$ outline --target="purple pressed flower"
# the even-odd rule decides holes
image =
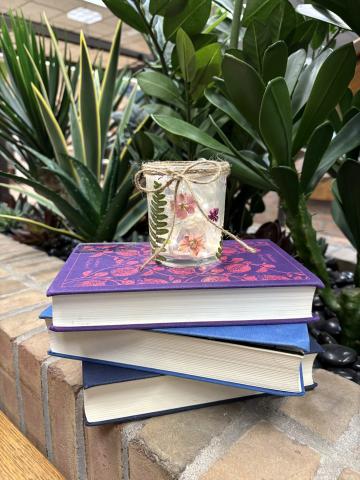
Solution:
[[[219,217],[218,216],[219,212],[219,208],[212,208],[209,213],[208,216],[209,219],[214,222],[217,222]]]

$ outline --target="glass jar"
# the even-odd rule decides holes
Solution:
[[[194,162],[183,161],[171,162],[146,162],[142,167],[145,179],[148,203],[149,231],[150,241],[153,253],[158,251],[157,260],[168,266],[193,266],[215,262],[221,254],[222,238],[222,231],[219,227],[223,227],[226,189],[226,179],[230,172],[229,162],[200,160]]]

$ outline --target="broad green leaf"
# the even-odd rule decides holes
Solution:
[[[330,25],[322,22],[318,22],[310,43],[310,47],[314,50],[316,50],[323,46],[325,44],[327,44],[327,39],[330,32],[329,27],[330,29]],[[332,48],[335,46],[335,42],[333,46],[331,41],[329,46]]]
[[[207,21],[210,15],[211,7],[211,0],[178,0],[174,3],[179,3],[182,7],[176,15],[167,9],[164,20],[163,29],[166,39],[175,40],[175,35],[178,29],[181,28],[191,36],[201,32]]]
[[[56,36],[45,14],[44,15],[44,20],[51,40],[51,44],[55,51],[57,61],[62,74],[67,93],[70,103],[70,113],[72,121],[71,124],[71,130],[75,152],[78,159],[85,162],[85,146],[80,123],[77,113],[77,109],[71,80],[68,74],[68,70],[65,64],[63,56],[56,38]]]
[[[176,42],[177,56],[182,74],[185,82],[189,83],[193,80],[196,73],[197,65],[196,66],[195,50],[191,40],[185,31],[181,28],[177,30],[176,38]]]
[[[109,57],[103,80],[102,80],[99,103],[100,126],[101,136],[101,158],[103,157],[106,146],[106,138],[112,111],[117,77],[117,68],[120,50],[121,26],[121,22],[119,22],[117,26],[113,40]]]
[[[262,101],[259,120],[260,130],[263,138],[269,149],[271,156],[271,162],[272,166],[279,166],[284,165],[290,166],[292,163],[291,155],[292,123],[292,117],[290,97],[285,80],[279,77],[270,81],[266,88]]]
[[[0,218],[11,220],[28,224],[54,232],[60,235],[64,235],[81,241],[85,241],[87,239],[69,230],[54,227],[46,224],[42,222],[37,221],[30,218],[19,216],[4,214],[0,214]]]
[[[302,49],[307,49],[316,31],[318,24],[318,22],[314,20],[305,20],[304,22],[298,23],[286,40],[287,42],[288,48],[291,53],[297,50]]]
[[[266,50],[263,57],[262,68],[262,75],[263,79],[266,83],[273,79],[277,77],[284,77],[285,75],[287,64],[288,53],[286,44],[282,41],[279,41],[269,46]]]
[[[144,111],[149,115],[156,114],[172,116],[175,118],[181,118],[181,115],[171,107],[157,103],[150,103],[143,105],[143,107]]]
[[[355,248],[357,248],[355,239],[346,220],[337,186],[336,181],[334,181],[332,185],[332,191],[334,198],[331,205],[331,211],[333,219],[338,227],[353,246]]]
[[[190,88],[191,95],[196,101],[203,93],[206,87],[212,83],[214,77],[220,74],[221,70],[221,62],[222,58],[221,51],[221,46],[218,44],[210,44],[195,52],[197,70],[194,78],[191,84],[191,90]]]
[[[116,16],[120,19],[125,23],[141,33],[148,33],[148,28],[145,20],[143,16],[133,7],[129,1],[125,0],[103,0],[105,4],[112,12]]]
[[[213,90],[209,89],[205,91],[205,96],[209,102],[217,108],[225,113],[241,128],[245,131],[255,140],[263,147],[265,147],[258,133],[249,123],[235,106],[230,101],[220,94]]]
[[[332,185],[332,190],[334,198],[332,202],[331,209],[332,216],[336,224],[353,246],[355,248],[357,248],[355,239],[349,226],[347,223],[341,202],[341,200],[336,181],[334,181]]]
[[[297,83],[295,86],[292,97],[292,108],[294,116],[296,116],[306,103],[309,97],[314,83],[320,69],[323,64],[328,57],[331,53],[331,49],[328,49],[323,52],[309,65],[302,71],[300,75]]]
[[[35,200],[38,204],[43,206],[57,215],[63,219],[65,218],[61,211],[55,206],[53,202],[38,194],[34,191],[12,184],[0,183],[0,187],[8,189],[19,193]]]
[[[301,72],[304,66],[306,58],[306,51],[302,49],[295,52],[288,57],[286,70],[285,75],[285,80],[287,84],[290,95],[291,97],[298,80]]]
[[[186,138],[213,150],[216,152],[227,154],[231,156],[232,152],[225,146],[203,131],[196,127],[182,120],[163,115],[152,115],[152,117],[159,126],[168,132],[181,137]]]
[[[294,140],[293,149],[294,154],[304,145],[307,143],[309,137],[315,128],[326,119],[328,115],[337,104],[348,86],[354,75],[356,62],[356,56],[352,43],[343,46],[333,52],[325,61],[321,67],[314,83]]]
[[[80,37],[80,83],[79,104],[81,127],[85,144],[86,160],[86,165],[99,180],[101,172],[101,142],[100,115],[98,101],[96,94],[92,69],[89,54],[83,34],[81,32]]]
[[[285,166],[280,166],[271,169],[271,175],[275,182],[281,195],[281,199],[285,202],[286,206],[289,210],[292,215],[297,215],[300,195],[300,188],[297,174],[295,170],[289,167]]]
[[[351,29],[339,16],[332,12],[323,8],[315,6],[311,4],[305,3],[307,4],[301,4],[296,6],[296,11],[302,15],[316,19],[326,23],[334,25],[342,29],[351,30]]]
[[[262,70],[262,64],[264,53],[267,47],[273,43],[271,31],[265,24],[258,21],[254,19],[249,25],[244,36],[243,43],[243,49],[242,51],[246,61],[249,63],[261,74]]]
[[[359,133],[360,129],[360,111],[344,125],[331,142],[324,154],[318,167],[314,175],[314,179],[315,185],[332,166],[337,159],[356,148],[360,145],[360,137]]]
[[[262,191],[266,191],[273,190],[275,186],[271,183],[271,179],[266,180],[261,176],[254,171],[254,169],[250,169],[243,161],[244,158],[253,159],[254,153],[250,151],[239,151],[236,158],[232,156],[222,155],[223,159],[228,161],[231,165],[231,175],[239,180],[244,183],[252,186]]]
[[[212,123],[215,128],[216,132],[227,147],[232,151],[235,158],[239,157],[243,164],[251,170],[257,175],[262,178],[263,181],[267,182],[268,172],[258,161],[256,154],[254,159],[251,155],[244,155],[243,152],[238,150],[224,133],[214,120],[210,114],[210,119]]]
[[[265,90],[264,84],[261,78],[254,68],[245,62],[236,58],[231,55],[225,54],[222,67],[226,88],[235,106],[251,125],[258,130],[259,128],[258,122],[262,98]]]
[[[33,84],[32,86],[33,90],[36,96],[43,120],[54,150],[55,157],[59,165],[61,165],[63,169],[71,175],[74,176],[74,171],[70,161],[69,161],[66,142],[63,134],[49,105],[40,92]]]
[[[150,0],[149,5],[149,11],[151,15],[164,15],[166,11],[166,9],[171,0]]]
[[[249,26],[250,22],[255,19],[260,20],[269,20],[270,14],[274,9],[280,2],[282,0],[248,0],[246,3],[246,7],[242,21],[242,23],[245,27]]]
[[[125,235],[146,215],[147,211],[147,198],[142,198],[130,209],[127,212],[118,223],[114,239],[118,240]]]
[[[353,31],[360,35],[360,23],[359,8],[359,4],[358,0],[317,0],[316,3],[317,5],[327,9],[341,17],[343,21],[347,23]]]
[[[94,233],[94,225],[85,218],[83,216],[81,212],[71,205],[59,195],[39,182],[29,178],[19,176],[5,172],[0,171],[0,177],[7,178],[15,182],[31,186],[34,190],[50,200],[51,200],[67,219],[80,233],[88,238]]]
[[[360,251],[360,196],[357,188],[360,183],[360,163],[353,160],[346,160],[341,167],[337,175],[336,183],[341,201],[342,210],[343,210],[346,222],[350,229],[352,236],[355,241],[357,250]]]
[[[184,107],[178,88],[174,82],[169,78],[163,74],[158,72],[148,71],[140,73],[137,77],[138,82],[140,87],[145,94],[151,96],[158,98],[163,101],[171,104],[183,109]]]
[[[126,176],[119,186],[115,194],[110,201],[106,211],[101,218],[101,222],[97,231],[97,237],[99,240],[106,241],[113,239],[119,221],[126,212],[128,200],[134,188],[133,181],[133,168],[131,168]]]
[[[88,190],[82,190],[74,180],[59,166],[51,160],[35,152],[38,158],[45,166],[48,171],[52,172],[63,185],[68,199],[72,198],[74,203],[81,211],[84,217],[89,219],[91,222],[96,223],[99,221],[99,216],[96,209],[99,206],[94,204],[92,195],[90,198],[86,195]],[[81,162],[79,162],[81,166]]]
[[[333,129],[330,123],[327,122],[322,124],[316,128],[311,136],[305,153],[301,176],[301,186],[304,193],[307,194],[313,190],[315,186],[313,179],[314,174],[318,167],[325,152],[328,147],[333,135]]]

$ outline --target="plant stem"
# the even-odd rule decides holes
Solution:
[[[331,288],[330,281],[325,262],[321,249],[316,238],[316,231],[313,229],[311,216],[307,209],[305,197],[302,194],[299,200],[299,205],[297,215],[292,214],[286,204],[286,199],[282,199],[286,214],[286,220],[287,224],[290,229],[297,253],[302,260],[304,264],[320,278],[324,284],[324,288],[319,291],[319,294],[328,308],[335,312],[339,311],[339,305],[334,293]]]
[[[166,62],[164,57],[163,52],[158,42],[158,40],[152,28],[152,25],[148,22],[139,2],[136,2],[136,8],[139,14],[142,18],[147,27],[148,33],[153,43],[153,47],[154,47],[158,55],[162,68],[163,73],[167,75],[168,75],[168,70]]]
[[[241,17],[243,6],[243,0],[235,0],[234,5],[234,11],[231,31],[230,40],[230,48],[233,49],[237,49],[238,47],[238,41],[240,32],[241,24]]]
[[[191,124],[192,120],[191,107],[189,89],[188,81],[187,83],[185,79],[184,83],[185,91],[186,115],[186,119],[187,123]],[[193,145],[192,143],[189,139],[187,143],[188,151],[188,160],[193,160]]]

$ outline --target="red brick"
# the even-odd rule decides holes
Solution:
[[[39,397],[41,397],[41,363],[48,357],[49,341],[49,336],[47,331],[36,334],[19,344],[18,348],[19,370],[21,383],[34,392]]]
[[[0,405],[4,412],[15,425],[19,426],[20,423],[19,414],[15,379],[2,369],[0,369]]]
[[[42,397],[35,394],[24,385],[22,385],[21,390],[23,405],[25,432],[26,437],[44,454],[46,454],[45,427],[44,421]]]
[[[33,329],[38,328],[44,325],[44,321],[37,318],[41,310],[37,309],[32,311],[13,315],[0,320],[0,367],[7,371],[11,376],[15,376],[13,363],[12,344],[15,338],[28,332]]]
[[[76,432],[77,432],[76,417],[76,399],[82,386],[81,369],[81,362],[62,359],[48,366],[48,377],[49,412],[51,432],[53,456],[54,463],[67,480],[78,480]]]
[[[88,480],[99,480],[97,479],[116,480],[122,478],[121,438],[121,426],[117,425],[102,425],[102,426],[85,427],[85,433],[87,469]]]

